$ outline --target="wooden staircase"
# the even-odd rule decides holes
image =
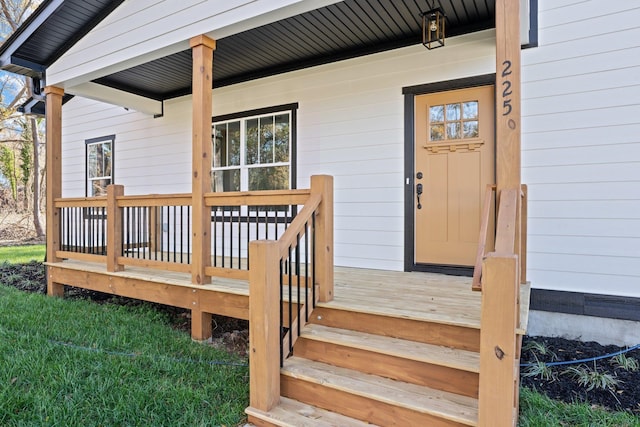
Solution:
[[[444,324],[436,320],[413,319],[333,308],[319,304],[295,344],[293,356],[286,359],[280,373],[281,400],[279,404],[269,412],[248,408],[249,421],[258,426],[360,426],[364,425],[399,426],[475,426],[478,418],[479,356],[480,329],[466,325]]]

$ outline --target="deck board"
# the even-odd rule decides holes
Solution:
[[[430,320],[449,325],[480,328],[481,292],[471,292],[471,277],[451,276],[433,273],[388,271],[335,266],[334,275],[335,286],[334,300],[326,303],[319,303],[320,307],[397,317],[413,320]],[[104,264],[82,261],[66,260],[59,263],[46,263],[49,265],[68,269],[95,273],[202,290],[208,290],[248,297],[249,289],[247,281],[225,278],[213,277],[211,285],[193,285],[189,274],[141,267],[128,266],[121,272],[107,272]],[[528,314],[529,284],[521,286],[521,333],[525,331]]]

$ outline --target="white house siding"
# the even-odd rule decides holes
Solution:
[[[624,0],[559,1],[541,0],[539,4],[539,47],[523,51],[523,181],[529,185],[529,197],[528,275],[535,288],[640,297],[640,2]]]
[[[125,194],[137,194],[190,192],[191,148],[191,100],[183,99],[165,103],[165,116],[155,119],[140,113],[128,111],[124,108],[82,98],[76,96],[63,107],[63,121],[62,188],[64,197],[85,196],[85,140],[115,134],[114,171],[115,183],[125,185]]]
[[[404,239],[404,112],[402,87],[490,73],[495,71],[495,40],[493,30],[447,40],[447,48],[428,51],[420,45],[262,79],[215,90],[213,98],[214,115],[225,114],[295,102],[299,103],[297,137],[297,183],[299,188],[307,188],[312,174],[329,174],[335,176],[335,261],[339,265],[395,270],[403,269]],[[65,196],[84,195],[84,139],[115,134],[115,182],[125,185],[126,194],[184,192],[190,191],[191,99],[185,97],[165,103],[165,117],[157,119],[96,102],[79,99],[71,100],[63,109],[63,172],[63,192]]]

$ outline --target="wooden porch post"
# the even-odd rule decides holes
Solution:
[[[517,255],[491,253],[485,258],[483,268],[483,282],[488,285],[482,287],[481,338],[479,397],[479,427],[499,426],[515,426],[517,421],[518,375],[518,349],[515,331],[518,323],[519,311],[517,302],[519,289],[518,274],[519,264]]]
[[[47,240],[46,257],[47,262],[58,262],[62,261],[56,256],[56,252],[60,247],[60,215],[55,206],[55,199],[61,197],[61,150],[62,128],[62,99],[64,92],[62,88],[47,86],[44,90],[46,97],[46,194],[46,236]],[[51,296],[63,296],[64,289],[63,285],[52,281],[51,275],[48,270],[47,279],[47,293]]]
[[[250,351],[249,363],[250,377],[250,407],[264,411],[269,411],[278,404],[280,397],[280,342],[279,307],[280,291],[278,253],[278,241],[250,241],[249,251],[251,262],[251,267],[249,273],[249,329]]]
[[[111,272],[122,271],[124,266],[118,263],[118,259],[122,254],[122,227],[123,223],[122,216],[122,212],[117,205],[117,196],[124,196],[124,186],[120,185],[108,185],[107,188],[107,271]]]
[[[333,210],[333,177],[328,175],[317,175],[311,177],[311,193],[318,193],[322,194],[322,201],[318,208],[316,222],[316,250],[315,259],[316,279],[319,286],[319,301],[326,302],[333,300],[334,286],[334,233]]]
[[[497,196],[498,200],[503,189],[521,189],[521,104],[520,15],[520,2],[516,0],[496,0],[496,171]],[[514,252],[520,256],[521,250],[520,197],[518,200],[516,231],[516,238]]]
[[[192,222],[192,284],[206,284],[211,282],[211,277],[206,275],[205,269],[211,262],[211,241],[210,230],[211,226],[210,209],[205,205],[204,194],[211,191],[212,146],[211,142],[213,51],[216,46],[216,42],[203,34],[190,40],[193,60],[192,91],[193,104],[192,121]]]

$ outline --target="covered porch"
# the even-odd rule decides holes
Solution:
[[[192,311],[192,338],[203,341],[211,336],[211,314],[220,314],[250,320],[251,407],[246,411],[257,425],[285,425],[277,411],[285,405],[313,405],[312,418],[330,419],[335,412],[351,419],[383,425],[399,422],[436,425],[514,425],[517,413],[519,338],[525,330],[528,305],[526,278],[526,190],[520,180],[520,112],[519,11],[517,2],[495,1],[496,55],[496,185],[486,191],[485,207],[496,201],[495,247],[485,247],[491,208],[484,208],[474,278],[335,268],[333,177],[312,175],[309,188],[263,192],[211,193],[212,144],[211,135],[214,75],[220,57],[213,58],[218,41],[206,34],[189,37],[189,50],[175,54],[189,57],[191,106],[191,189],[190,193],[129,195],[123,185],[109,185],[106,197],[62,197],[62,144],[64,81],[46,86],[47,152],[47,245],[48,293],[53,296],[62,296],[65,284],[187,308]],[[96,82],[110,87],[100,99],[117,104],[119,95],[128,88],[123,83],[166,61],[164,57],[95,79],[80,87],[69,83],[70,89],[87,96],[96,96]],[[401,381],[405,401],[384,402],[384,396],[369,394],[375,383],[368,375],[384,378],[382,389],[395,390],[387,380]],[[161,114],[164,103],[138,87],[127,100],[154,114]],[[325,387],[322,377],[332,378],[335,387]],[[295,414],[309,413],[309,408],[296,406]],[[50,82],[62,73],[54,67]],[[186,95],[176,91],[161,96]]]

